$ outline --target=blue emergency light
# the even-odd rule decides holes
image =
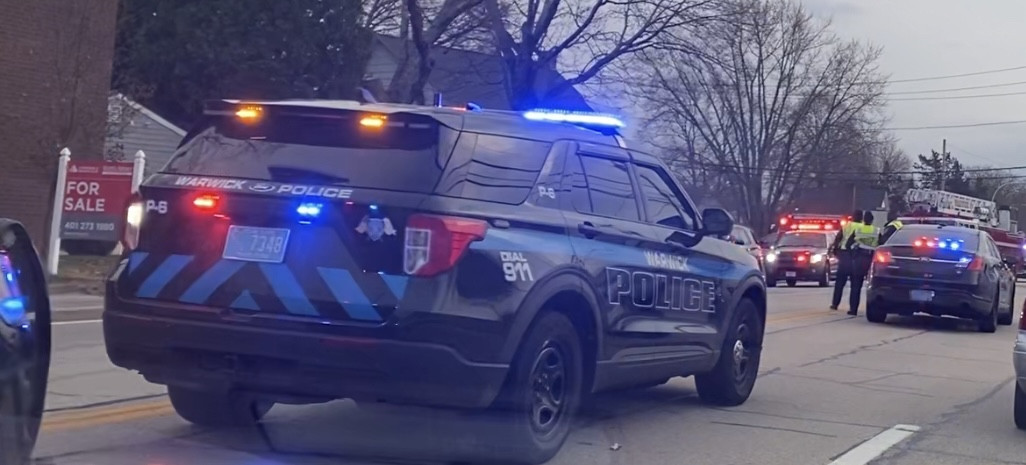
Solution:
[[[298,206],[296,210],[299,215],[307,219],[311,218],[315,218],[320,216],[323,208],[323,204],[317,203],[303,203]]]
[[[0,301],[0,316],[7,324],[13,324],[16,322],[20,322],[25,316],[25,304],[23,298],[19,297],[8,297]]]
[[[533,121],[556,122],[561,122],[589,126],[593,126],[609,128],[620,128],[625,126],[625,123],[615,116],[600,113],[539,109],[523,112],[524,118]]]

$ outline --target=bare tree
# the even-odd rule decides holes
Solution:
[[[425,0],[404,0],[404,9],[400,23],[400,37],[409,40],[404,40],[404,53],[389,83],[387,93],[389,101],[421,104],[425,103],[425,88],[434,66],[432,54],[434,48],[438,46],[452,46],[463,37],[480,28],[481,14],[472,12],[481,5],[482,0],[441,0],[441,4],[434,4]]]
[[[799,4],[791,0],[735,0],[719,6],[725,10],[719,19],[687,37],[690,47],[664,47],[643,52],[637,64],[649,78],[634,84],[634,95],[648,106],[662,109],[656,116],[672,134],[697,133],[696,148],[683,163],[715,171],[726,180],[742,219],[758,229],[764,229],[779,210],[809,178],[847,168],[854,169],[868,166],[851,153],[868,153],[866,131],[878,128],[884,78],[876,69],[880,50],[853,42],[842,42],[829,32],[829,23],[817,20]]]
[[[503,60],[506,75],[505,88],[510,101],[515,108],[526,109],[566,92],[573,86],[585,83],[622,58],[660,46],[666,35],[690,25],[709,19],[712,0],[484,0],[490,28],[494,37],[494,48]],[[560,82],[550,82],[543,73],[559,68],[567,78]]]

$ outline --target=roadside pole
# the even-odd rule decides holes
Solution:
[[[53,276],[58,273],[58,266],[60,254],[61,242],[60,236],[61,232],[61,224],[66,184],[67,170],[71,155],[71,150],[66,147],[60,151],[60,156],[58,162],[58,169],[51,221],[49,235],[49,240],[47,252],[47,257],[46,270],[49,275]]]
[[[138,192],[140,186],[143,180],[146,157],[145,153],[141,150],[138,150],[134,157],[133,163],[132,184],[131,191],[133,194]]]

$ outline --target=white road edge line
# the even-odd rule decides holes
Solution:
[[[830,463],[830,465],[865,465],[884,454],[887,450],[901,442],[920,430],[919,426],[914,425],[898,424],[891,428],[880,433],[850,450]]]
[[[54,322],[50,323],[54,326],[69,325],[85,324],[94,323],[99,323],[103,321],[102,319],[95,319],[91,320],[87,320],[67,321]]]

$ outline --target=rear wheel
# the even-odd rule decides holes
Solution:
[[[868,321],[874,323],[886,323],[887,313],[886,309],[881,304],[877,303],[868,303],[867,306],[866,316]]]
[[[711,372],[695,375],[695,381],[699,397],[705,402],[716,405],[735,406],[745,402],[753,390],[759,368],[763,335],[763,323],[755,304],[750,299],[743,299],[737,307],[727,336],[724,341],[718,361]]]
[[[830,283],[829,281],[830,277],[829,268],[825,269],[818,283],[820,287],[828,287]]]
[[[1014,402],[1014,421],[1017,428],[1021,430],[1026,430],[1026,392],[1024,392],[1018,381],[1014,381],[1015,385]]]
[[[786,280],[787,287],[795,287],[797,283],[798,282],[794,279],[790,279]]]
[[[989,314],[981,318],[978,322],[978,332],[991,333],[996,332],[998,322],[999,294],[996,294],[993,300]]]
[[[581,401],[582,391],[582,351],[577,333],[572,324],[564,315],[554,312],[545,312],[533,323],[514,360],[508,379],[493,408],[500,413],[513,415],[511,419],[503,421],[501,446],[497,446],[503,459],[519,463],[538,464],[546,462],[557,453],[568,436],[573,416]]]
[[[766,281],[767,287],[775,287],[777,286],[777,282],[776,279],[771,278],[767,278],[767,283]]]
[[[255,424],[269,411],[274,403],[255,400],[230,391],[205,391],[176,386],[168,386],[168,392],[171,403],[177,414],[184,419],[196,425],[221,427],[226,426],[242,426]]]

